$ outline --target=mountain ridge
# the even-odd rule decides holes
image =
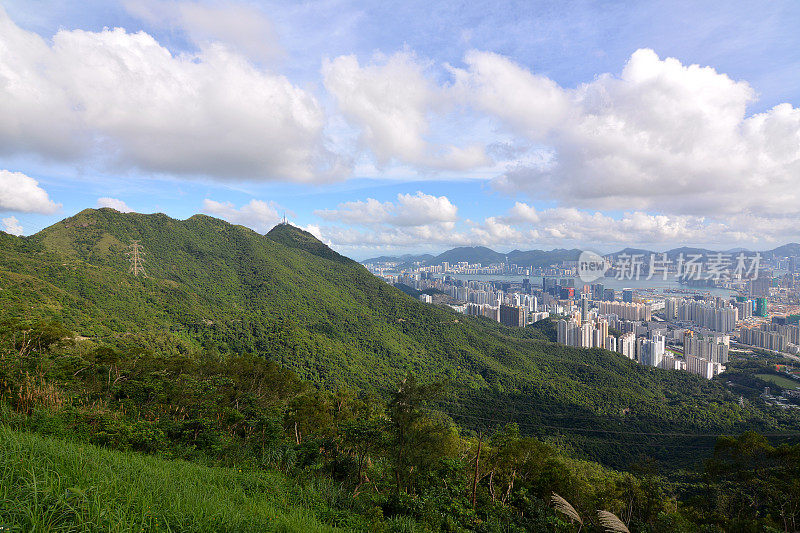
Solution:
[[[558,248],[550,250],[513,250],[505,254],[484,246],[456,247],[436,255],[426,254],[422,255],[382,256],[360,261],[363,264],[382,262],[397,262],[399,267],[406,267],[415,262],[421,262],[426,266],[440,265],[445,261],[452,264],[461,262],[480,263],[485,266],[494,263],[502,263],[507,258],[510,263],[525,267],[542,267],[566,261],[576,261],[583,250]],[[616,257],[622,254],[665,254],[672,260],[681,253],[686,254],[745,253],[755,253],[745,248],[735,248],[731,250],[714,250],[706,248],[680,247],[662,251],[657,251],[635,248],[625,248],[615,252],[601,255]],[[800,256],[800,243],[788,243],[772,249],[758,252],[765,258],[779,258],[793,256]]]
[[[547,342],[537,327],[507,328],[491,320],[457,314],[451,310],[422,303],[370,274],[363,266],[330,250],[309,233],[287,225],[265,235],[204,215],[180,221],[162,215],[125,214],[105,209],[85,210],[28,237],[0,236],[0,303],[7,318],[57,320],[85,342],[129,351],[131,345],[169,357],[218,358],[252,354],[272,361],[323,388],[347,387],[386,395],[410,373],[450,383],[450,413],[468,426],[476,426],[474,416],[492,406],[500,412],[517,405],[515,419],[535,434],[549,434],[547,427],[614,429],[624,423],[629,430],[734,431],[777,427],[775,419],[750,405],[741,406],[724,384],[680,372],[655,371],[603,350],[582,350]],[[633,459],[634,449],[622,449],[607,436],[592,437],[564,430],[573,443],[608,464],[621,464]],[[147,278],[129,273],[130,262],[125,253],[133,239],[141,242]]]

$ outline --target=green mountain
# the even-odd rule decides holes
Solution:
[[[581,250],[575,249],[554,249],[549,251],[539,250],[531,250],[527,251],[513,250],[507,254],[510,263],[524,266],[528,266],[536,268],[545,267],[555,264],[560,264],[564,261],[577,261],[581,253]]]
[[[505,261],[505,255],[483,246],[477,246],[473,247],[459,247],[448,250],[428,260],[428,264],[435,265],[447,262],[452,264],[460,262],[467,262],[471,264],[480,263],[487,266],[493,263],[501,263]]]
[[[134,342],[161,355],[248,354],[264,357],[296,372],[302,378],[326,388],[350,387],[386,395],[410,372],[422,378],[449,382],[450,393],[440,406],[464,426],[478,428],[516,421],[525,433],[544,436],[558,434],[591,457],[610,464],[626,465],[642,451],[630,443],[648,446],[655,456],[693,460],[698,456],[687,444],[713,441],[714,433],[781,429],[788,423],[752,404],[740,404],[722,381],[710,381],[684,373],[646,368],[604,350],[580,350],[550,343],[538,328],[510,329],[485,319],[465,317],[447,309],[423,304],[370,274],[365,268],[329,249],[308,233],[288,225],[277,226],[267,236],[201,214],[182,221],[162,215],[123,214],[110,209],[85,210],[27,238],[0,234],[0,303],[6,317],[56,319],[87,342],[116,347]],[[139,240],[147,278],[130,274],[129,245]],[[686,437],[650,435],[655,432],[686,432]]]

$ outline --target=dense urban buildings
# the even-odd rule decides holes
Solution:
[[[465,314],[489,318],[510,327],[522,327],[547,318],[556,318],[556,342],[570,346],[608,350],[647,366],[676,371],[680,370],[711,378],[724,371],[729,361],[732,345],[775,351],[790,355],[800,353],[800,283],[797,257],[774,261],[763,279],[744,278],[720,281],[722,285],[730,288],[728,296],[714,295],[703,289],[709,284],[687,284],[687,288],[660,292],[649,289],[616,288],[603,278],[593,283],[582,283],[575,275],[576,262],[567,261],[544,268],[535,269],[506,264],[484,265],[466,263],[433,265],[407,269],[395,275],[380,271],[387,281],[422,291],[421,300],[428,303],[444,303]],[[499,278],[491,281],[464,278],[472,274],[483,276],[495,275]],[[507,279],[520,271],[526,277],[512,281]],[[779,276],[773,272],[788,272]]]

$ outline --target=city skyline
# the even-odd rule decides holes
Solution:
[[[265,233],[284,216],[353,258],[441,251],[456,246],[484,245],[498,250],[576,248],[609,252],[630,246],[662,250],[683,246],[761,250],[800,240],[800,199],[796,183],[800,160],[800,85],[796,75],[800,7],[790,2],[763,3],[752,18],[753,3],[735,3],[722,10],[710,3],[662,5],[582,4],[579,10],[543,3],[461,7],[445,2],[432,11],[420,3],[378,7],[356,2],[282,3],[202,1],[88,2],[50,1],[32,9],[29,3],[7,0],[0,5],[0,75],[4,80],[0,110],[0,229],[25,236],[88,207],[105,207],[186,218],[200,211]],[[446,20],[448,33],[435,31]]]

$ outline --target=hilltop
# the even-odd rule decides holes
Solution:
[[[377,278],[359,264],[334,252],[307,232],[289,225],[279,225],[266,235],[201,214],[179,221],[162,214],[123,214],[110,209],[88,209],[26,238],[0,235],[0,303],[7,317],[55,319],[84,341],[115,348],[135,343],[162,356],[187,356],[249,354],[273,361],[322,388],[350,387],[386,396],[408,373],[449,383],[449,397],[441,407],[469,428],[516,419],[528,434],[550,435],[556,427],[573,444],[605,463],[626,464],[638,453],[635,448],[619,447],[625,436],[602,433],[603,428],[643,432],[653,429],[714,432],[781,428],[781,421],[749,404],[742,407],[721,381],[709,381],[689,374],[646,368],[604,350],[581,350],[549,343],[537,328],[510,329],[485,319],[466,317],[444,308],[423,304]],[[134,239],[141,242],[147,278],[129,274],[128,246]],[[654,454],[691,460],[697,455],[677,449],[675,437],[655,441]]]

